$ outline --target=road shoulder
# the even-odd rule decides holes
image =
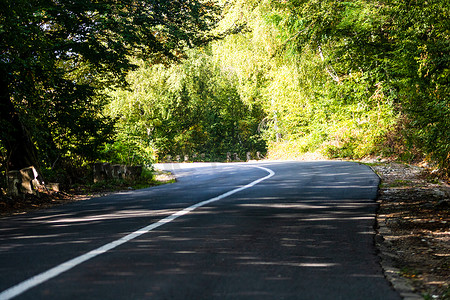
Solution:
[[[377,222],[378,226],[376,242],[380,255],[384,271],[387,278],[405,299],[450,299],[449,281],[450,277],[450,214],[449,185],[426,173],[424,168],[404,164],[384,162],[369,164],[380,177],[382,182],[380,187],[378,201],[380,205],[377,215]]]

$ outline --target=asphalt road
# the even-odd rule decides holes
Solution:
[[[265,299],[401,299],[383,276],[374,244],[374,229],[378,178],[368,167],[354,163],[333,161],[329,162],[284,162],[244,164],[188,164],[159,166],[176,172],[178,183],[87,200],[34,213],[0,219],[0,299]]]

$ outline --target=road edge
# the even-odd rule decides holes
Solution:
[[[120,238],[71,259],[49,269],[18,283],[3,291],[0,290],[0,300],[8,300],[14,298],[39,285],[62,274],[83,263],[112,250],[121,245],[126,243],[159,227],[169,223],[197,209],[228,197],[234,194],[254,186],[274,176],[275,172],[271,169],[259,166],[253,166],[257,168],[269,173],[269,174],[253,181],[243,186],[238,187],[215,197],[196,203],[169,215],[159,220],[126,235]]]
[[[411,283],[405,278],[400,275],[401,273],[399,269],[394,266],[394,260],[399,257],[391,251],[389,251],[389,236],[392,236],[392,232],[386,224],[384,215],[379,215],[379,207],[381,203],[379,191],[379,188],[382,182],[382,178],[378,174],[370,165],[367,165],[379,179],[379,183],[376,203],[377,201],[377,209],[375,221],[375,244],[384,276],[389,281],[392,286],[400,295],[404,300],[423,300],[424,298],[416,293]]]

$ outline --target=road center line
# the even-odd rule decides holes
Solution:
[[[263,181],[275,175],[275,172],[267,168],[259,166],[253,166],[269,173],[269,175],[256,180],[244,186],[232,190],[218,196],[198,203],[179,211],[145,227],[144,227],[117,240],[104,245],[100,247],[63,263],[55,267],[28,279],[0,293],[0,300],[4,300],[11,299],[38,285],[47,281],[73,268],[78,265],[117,247],[157,228],[171,222],[180,217],[198,208],[220,200],[246,189],[250,188]]]

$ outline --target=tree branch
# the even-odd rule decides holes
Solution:
[[[327,72],[332,78],[332,79],[338,83],[340,83],[340,79],[331,64],[327,65],[329,66],[325,66],[325,68]],[[319,54],[320,56],[322,61],[325,61],[321,46],[320,45],[318,46]]]

